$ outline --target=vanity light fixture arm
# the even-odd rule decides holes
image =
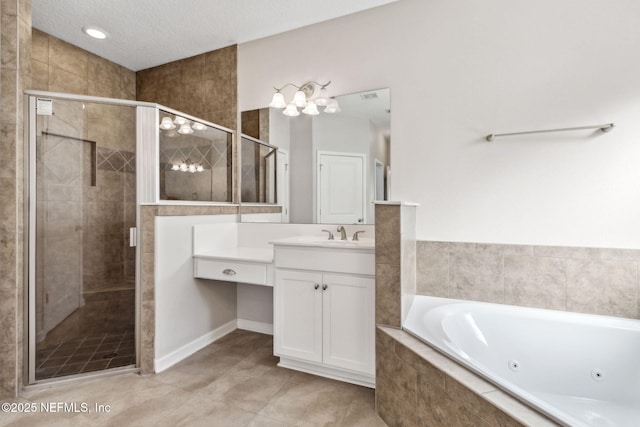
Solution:
[[[278,88],[274,86],[273,88],[276,92],[280,92],[285,88],[289,86],[293,86],[294,87],[298,90],[300,90],[305,86],[311,83],[314,84],[322,89],[326,88],[330,83],[331,85],[331,81],[330,81],[325,84],[321,84],[317,82],[313,81],[309,81],[304,84],[305,85],[299,86],[298,86],[292,83],[288,83],[283,86],[279,88]]]

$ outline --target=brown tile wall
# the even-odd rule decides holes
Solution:
[[[23,337],[23,254],[24,250],[23,239],[23,152],[24,148],[23,127],[24,120],[22,91],[31,86],[31,0],[1,0],[0,5],[0,185],[0,276],[0,400],[16,397],[22,383]]]
[[[490,302],[532,307],[632,318],[640,318],[640,287],[639,282],[640,250],[570,247],[417,241],[417,294]]]
[[[267,108],[257,110],[243,111],[241,114],[241,133],[260,140],[269,144],[269,109]]]
[[[31,89],[94,96],[136,100],[136,81],[134,72],[126,68],[63,41],[33,28],[32,58],[31,62],[32,72],[32,82]],[[104,117],[106,123],[112,123],[110,117]],[[95,114],[102,114],[99,110]]]
[[[376,259],[376,324],[397,327],[401,327],[403,300],[405,307],[412,294],[415,294],[415,285],[416,269],[415,265],[416,253],[415,226],[415,206],[383,204],[376,204],[375,211],[376,225],[375,229]]]
[[[137,100],[158,103],[194,116],[231,129],[236,129],[237,123],[237,44],[225,48],[143,70],[136,73]]]
[[[494,426],[556,426],[552,421],[524,405],[479,377],[433,350],[401,330],[392,328],[378,327],[376,331],[376,411],[388,426],[426,426],[430,427],[471,426],[485,427]]]

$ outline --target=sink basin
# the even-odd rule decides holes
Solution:
[[[375,240],[370,238],[361,238],[357,241],[349,240],[330,240],[325,236],[314,236],[298,236],[277,240],[269,243],[296,246],[316,246],[325,247],[348,248],[375,248]]]

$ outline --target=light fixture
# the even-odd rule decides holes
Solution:
[[[181,125],[178,131],[179,134],[186,135],[191,134],[195,131],[188,125],[190,124],[186,123],[182,125]]]
[[[309,115],[318,115],[319,113],[316,103],[311,100],[307,102],[306,106],[302,111],[302,113]]]
[[[283,94],[278,91],[273,96],[272,102],[269,105],[269,107],[277,108],[282,109],[280,108],[285,108],[287,104],[286,103]]]
[[[101,40],[106,39],[108,35],[106,32],[98,28],[90,26],[87,26],[82,28],[83,32],[93,38]]]
[[[159,126],[161,129],[166,130],[171,130],[176,128],[176,126],[173,122],[171,118],[167,116],[166,116],[164,117],[163,117]]]
[[[187,160],[181,162],[178,164],[171,164],[171,170],[176,171],[195,173],[204,171],[204,167],[202,165]]]
[[[325,84],[321,84],[314,81],[310,81],[300,86],[290,83],[288,83],[280,88],[274,87],[275,92],[269,107],[283,109],[283,114],[290,117],[294,117],[300,114],[298,108],[302,108],[302,113],[309,115],[318,115],[320,111],[318,107],[325,107],[324,112],[329,113],[336,113],[341,111],[335,98],[329,98],[327,87],[331,81]],[[281,91],[289,86],[292,86],[297,89],[291,102],[287,103]]]
[[[337,101],[335,98],[331,98],[330,100],[329,98],[327,105],[324,110],[324,112],[329,114],[336,113],[340,112],[341,111]]]
[[[290,117],[294,117],[299,116],[299,112],[295,104],[291,103],[286,106],[286,107],[283,112],[284,115]]]
[[[178,133],[184,135],[192,134],[195,131],[203,131],[207,129],[207,125],[195,121],[191,124],[189,120],[185,118],[180,116],[176,116],[172,119],[170,116],[166,116],[161,119],[159,126],[160,129],[167,131],[175,129],[178,127]],[[165,135],[170,136],[175,136],[175,132],[170,132]]]
[[[181,126],[185,124],[188,124],[189,121],[185,118],[180,116],[176,116],[174,120],[174,122],[176,125]]]

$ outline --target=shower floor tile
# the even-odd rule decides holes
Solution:
[[[62,376],[82,373],[135,364],[135,343],[132,331],[116,334],[103,334],[99,336],[91,336],[60,343],[53,346],[36,350],[36,380],[60,377]]]

